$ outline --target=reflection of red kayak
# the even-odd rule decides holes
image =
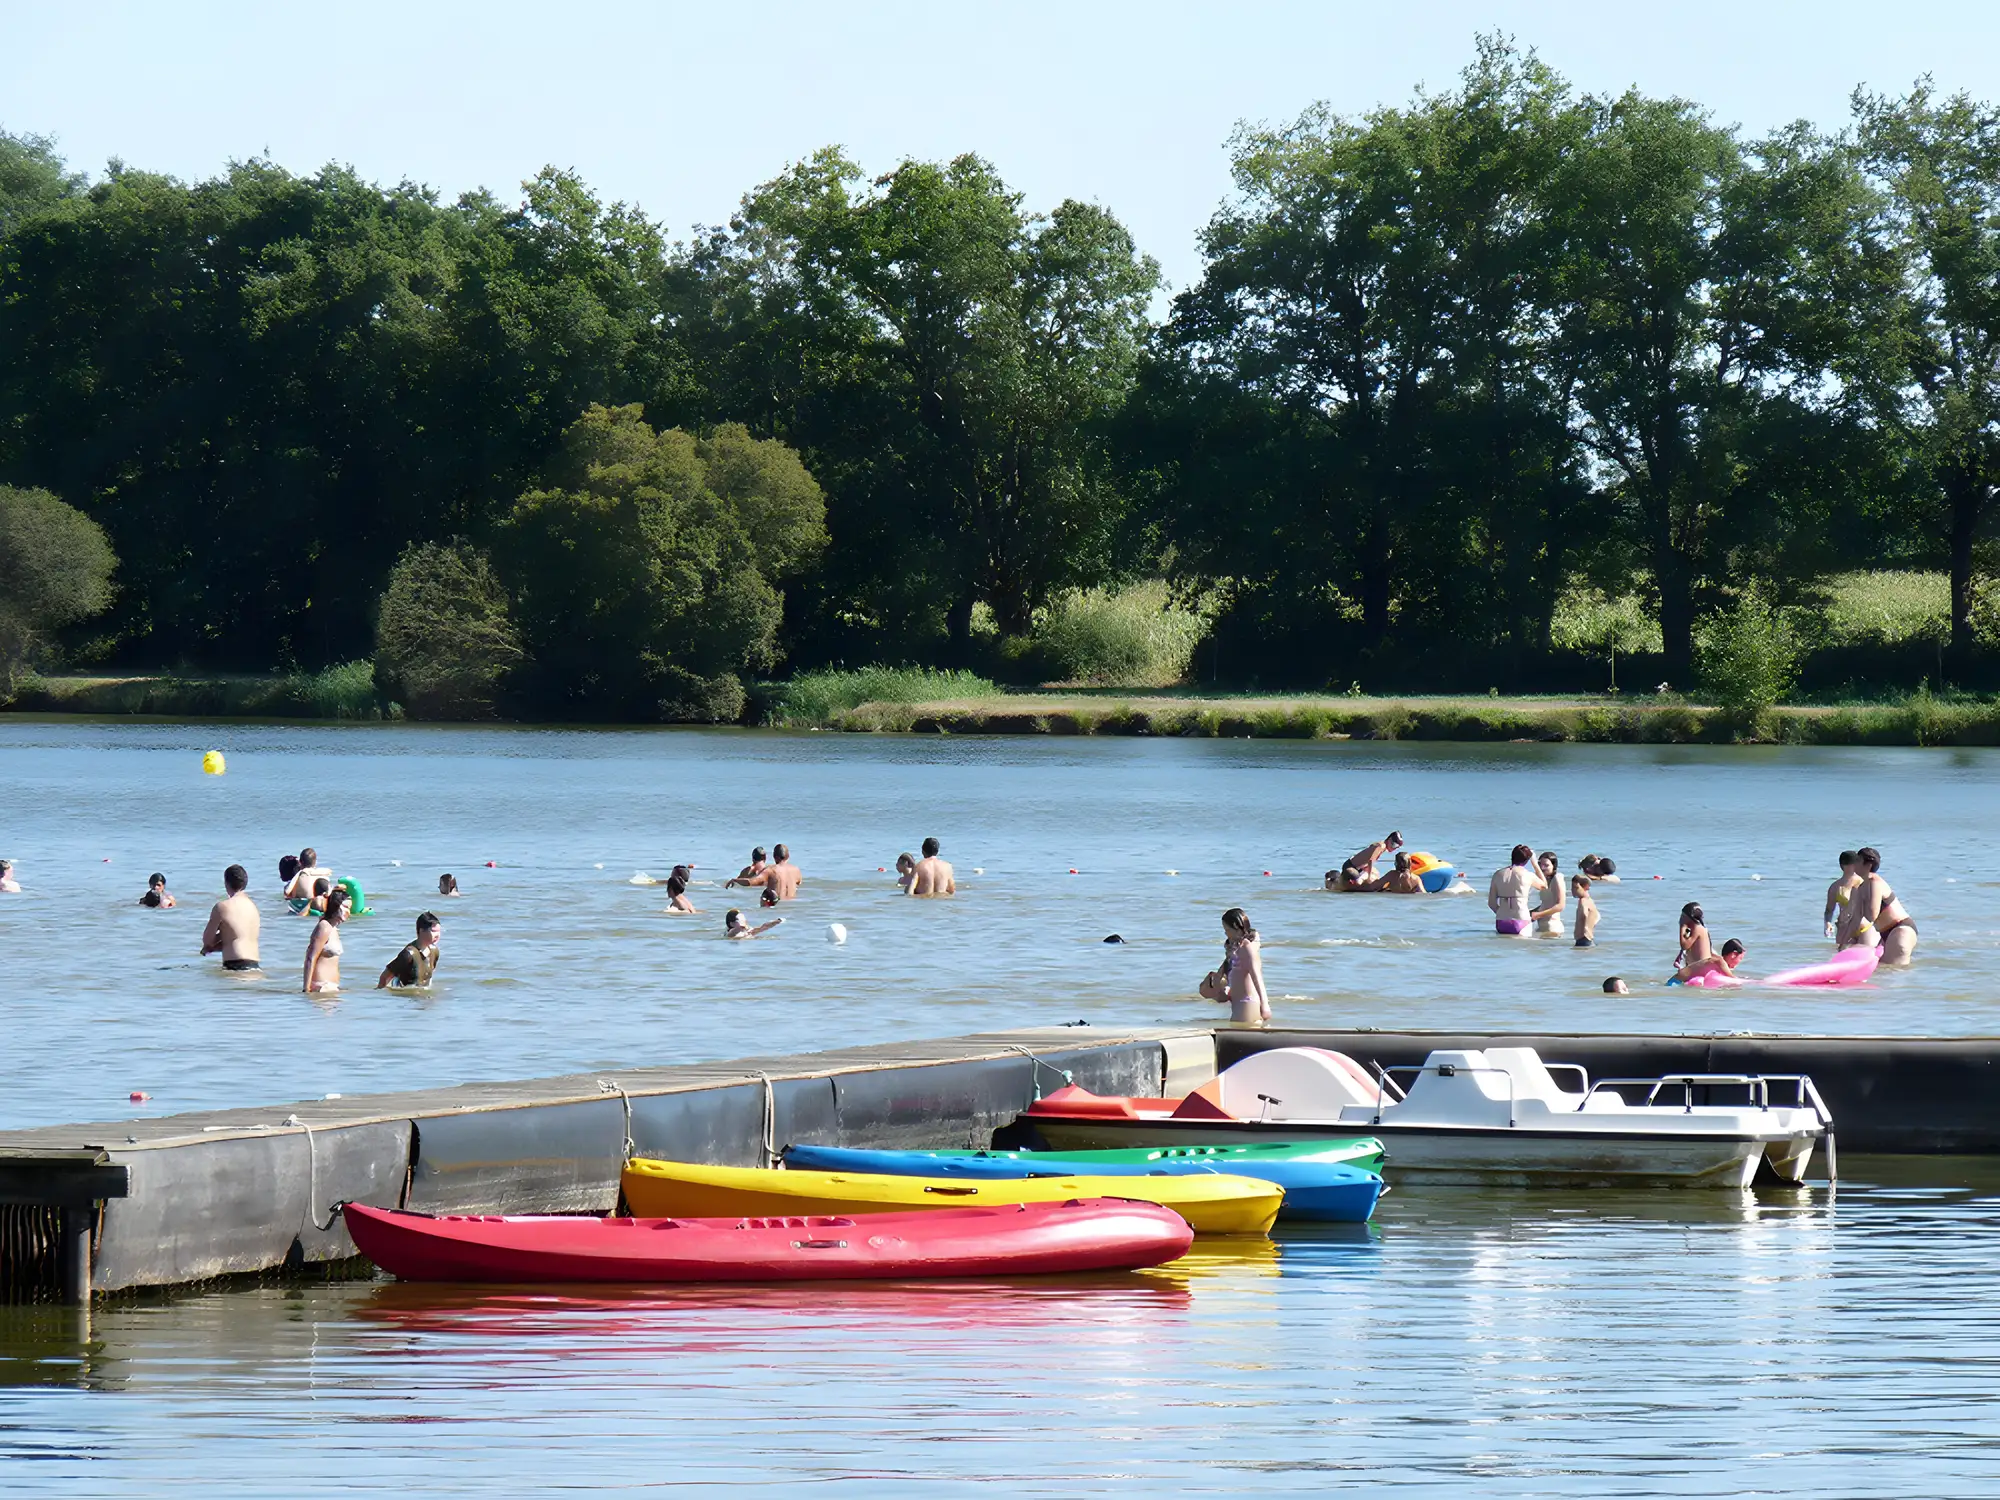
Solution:
[[[1150,1203],[1097,1199],[859,1216],[797,1216],[732,1219],[604,1219],[550,1216],[430,1216],[350,1204],[344,1211],[348,1231],[360,1252],[404,1280],[472,1282],[762,1282],[1020,1275],[1138,1268],[1163,1264],[1186,1252],[1193,1234],[1179,1214]]]

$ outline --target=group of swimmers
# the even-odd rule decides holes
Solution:
[[[1537,852],[1524,843],[1515,845],[1508,865],[1494,872],[1489,882],[1487,904],[1493,913],[1496,933],[1507,936],[1560,935],[1564,932],[1565,892],[1559,857],[1553,850]],[[1600,911],[1591,893],[1593,881],[1617,883],[1615,862],[1600,855],[1586,854],[1568,881],[1568,893],[1575,903],[1575,948],[1594,948]]]
[[[313,915],[302,971],[302,992],[309,994],[332,994],[340,989],[340,961],[344,951],[341,929],[349,917],[350,890],[322,873],[300,897],[294,881],[288,880],[283,890],[292,915]],[[226,895],[212,907],[201,938],[200,955],[220,954],[224,971],[243,974],[261,973],[261,911],[248,891],[249,875],[241,864],[232,864],[222,873]],[[416,917],[414,940],[402,948],[382,969],[375,987],[427,988],[438,966],[442,924],[436,913],[427,911]],[[165,892],[165,877],[155,874],[149,883],[148,895],[161,894],[163,901],[141,901],[153,906],[176,904]],[[314,869],[317,860],[309,848],[297,861],[286,859],[296,875],[300,863]],[[457,895],[457,881],[446,874],[439,881],[440,895]]]
[[[804,878],[785,843],[774,843],[768,852],[762,845],[751,850],[749,863],[722,884],[725,889],[738,888],[758,890],[760,907],[771,908],[798,897]],[[935,836],[923,839],[921,859],[904,852],[896,858],[897,886],[903,894],[915,897],[949,897],[957,894],[953,866],[941,856],[941,843]],[[664,910],[668,915],[699,914],[688,893],[692,880],[692,866],[676,863],[666,882],[668,902]],[[740,908],[731,908],[724,913],[724,937],[735,941],[757,938],[784,924],[781,915],[753,926]]]

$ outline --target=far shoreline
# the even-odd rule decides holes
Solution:
[[[804,722],[704,726],[871,734],[1048,737],[1103,736],[1460,743],[1524,743],[1966,747],[2000,746],[2000,702],[1958,702],[1917,693],[1900,703],[1784,705],[1747,716],[1672,697],[1603,695],[1521,696],[1201,693],[1192,689],[1022,689],[910,702],[865,701]],[[16,722],[89,718],[138,723],[414,724],[391,705],[366,710],[344,703],[334,711],[301,700],[285,678],[137,676],[40,678],[0,712]],[[656,725],[569,722],[549,728],[636,728]],[[515,727],[542,727],[520,721],[492,720]]]

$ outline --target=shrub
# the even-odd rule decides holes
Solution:
[[[782,727],[826,727],[865,704],[914,704],[955,699],[978,699],[996,696],[999,691],[991,681],[968,672],[879,666],[853,670],[824,670],[801,673],[783,684],[767,714],[767,723]]]
[[[427,719],[485,718],[495,713],[505,678],[524,659],[519,635],[513,623],[508,599],[486,556],[464,542],[415,544],[406,550],[393,571],[378,614],[375,682],[382,694],[401,703],[412,717]]]
[[[1698,627],[1696,637],[1696,670],[1701,686],[1723,710],[1740,719],[1754,719],[1784,699],[1795,688],[1806,645],[1787,613],[1773,606],[1754,584],[1746,587],[1728,609],[1711,616]]]
[[[18,675],[52,630],[101,612],[110,603],[116,558],[101,526],[45,490],[0,486],[0,687],[11,696]]]
[[[285,680],[286,696],[297,701],[306,713],[319,718],[368,719],[381,717],[374,665],[370,660],[362,659],[327,668],[313,674],[294,674]]]
[[[1112,686],[1164,686],[1180,682],[1206,625],[1200,614],[1173,606],[1165,582],[1149,581],[1112,593],[1094,589],[1068,594],[1045,609],[1027,644],[1040,667],[1055,679]]]

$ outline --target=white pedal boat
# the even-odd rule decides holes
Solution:
[[[1126,1099],[1066,1087],[1036,1102],[1024,1115],[1052,1149],[1067,1150],[1377,1136],[1388,1150],[1383,1172],[1390,1180],[1477,1185],[1746,1187],[1763,1164],[1779,1182],[1802,1182],[1816,1142],[1826,1140],[1832,1177],[1832,1119],[1807,1075],[1675,1074],[1649,1079],[1590,1079],[1577,1064],[1545,1064],[1532,1047],[1433,1051],[1421,1067],[1370,1073],[1345,1053],[1296,1046],[1253,1053],[1183,1099]],[[1559,1087],[1550,1068],[1576,1076],[1576,1089]],[[1388,1074],[1414,1075],[1405,1093]]]

